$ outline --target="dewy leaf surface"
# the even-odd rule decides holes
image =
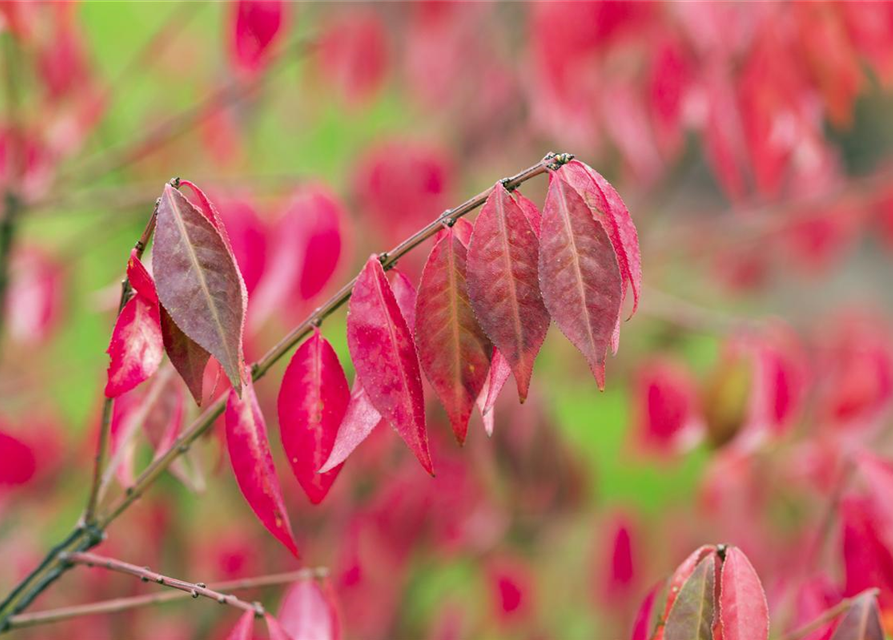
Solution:
[[[884,640],[885,636],[883,631],[876,597],[869,592],[858,597],[847,610],[846,614],[840,621],[830,640]]]
[[[604,389],[604,363],[620,311],[622,296],[622,280],[613,248],[602,225],[594,218],[582,198],[569,185],[552,174],[543,211],[543,223],[540,240],[539,267],[539,282],[546,308],[561,330],[586,358],[600,388]]]
[[[624,298],[628,287],[632,292],[634,301],[631,315],[637,310],[642,284],[642,273],[641,258],[637,231],[628,209],[619,194],[609,182],[595,170],[581,161],[574,160],[560,168],[555,174],[572,186],[583,199],[606,230],[616,254],[618,263],[623,280]]]
[[[359,381],[355,381],[345,413],[337,432],[330,456],[320,470],[322,474],[334,469],[344,462],[347,458],[371,433],[376,426],[383,421],[382,416],[374,406]]]
[[[159,299],[173,320],[183,333],[216,358],[220,363],[237,392],[241,390],[242,360],[242,339],[246,302],[243,282],[233,257],[222,235],[204,214],[175,189],[166,185],[158,210],[154,254],[155,275]]]
[[[327,582],[322,584],[314,580],[302,580],[293,584],[284,596],[278,617],[280,624],[293,640],[341,640],[340,623]]]
[[[758,576],[745,554],[738,547],[731,547],[727,549],[721,572],[720,615],[723,636],[723,640],[767,640],[769,632],[769,618],[767,600]]]
[[[283,446],[295,477],[313,504],[320,504],[340,471],[340,466],[325,473],[317,473],[331,454],[335,439],[350,398],[350,392],[344,372],[332,347],[317,330],[297,349],[284,374],[278,397],[278,410],[280,430]]]
[[[107,383],[105,390],[106,397],[114,398],[132,389],[150,377],[158,369],[164,354],[160,323],[158,304],[138,293],[125,304],[116,321],[108,349],[110,360]]]
[[[714,640],[712,631],[714,615],[715,555],[710,554],[699,562],[694,571],[682,586],[667,619],[664,631],[664,640]]]
[[[470,302],[480,325],[486,334],[507,360],[513,372],[521,401],[526,399],[535,358],[545,338],[549,325],[549,317],[540,294],[537,276],[537,237],[522,210],[499,182],[492,191],[475,223],[467,258],[467,282]]]
[[[466,247],[451,228],[432,247],[422,274],[417,298],[415,315],[417,320],[415,333],[421,366],[446,410],[454,433],[459,443],[464,443],[469,419],[476,399],[486,382],[492,345],[478,324],[469,302],[466,281]]]
[[[266,427],[252,384],[248,382],[240,399],[233,389],[229,394],[225,415],[227,448],[237,482],[247,501],[263,525],[297,558],[298,554],[270,451]]]
[[[395,428],[428,472],[434,474],[428,446],[422,384],[417,354],[410,330],[393,293],[377,256],[373,254],[358,277],[351,296],[347,321],[348,346],[359,380],[376,410]]]

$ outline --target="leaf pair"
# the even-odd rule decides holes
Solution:
[[[697,550],[677,569],[669,584],[667,601],[663,622],[653,637],[657,640],[712,640],[716,637],[725,640],[767,640],[769,631],[768,606],[760,580],[745,554],[737,547],[719,548],[707,545]]]

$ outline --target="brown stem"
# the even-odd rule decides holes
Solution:
[[[8,629],[10,616],[21,612],[45,589],[57,579],[66,568],[65,554],[86,550],[97,544],[106,528],[122,513],[180,456],[188,452],[192,443],[209,429],[223,412],[226,400],[224,396],[213,403],[174,441],[169,449],[152,461],[120,498],[96,518],[95,523],[78,526],[65,541],[53,549],[36,569],[20,583],[6,599],[0,603],[0,633]],[[343,305],[350,297],[354,279],[337,292],[252,366],[252,380],[258,380],[281,358],[316,326]],[[483,205],[494,187],[490,187],[456,207],[445,211],[433,221],[390,251],[379,256],[385,269],[392,268],[398,259],[439,231],[445,223],[449,224]],[[571,160],[571,155],[549,153],[539,162],[513,176],[500,181],[506,188],[512,190],[528,180]]]
[[[161,593],[123,598],[119,598],[87,604],[59,608],[14,616],[9,619],[10,630],[63,621],[84,616],[115,613],[170,602],[184,600],[191,597],[191,593],[183,591],[166,591]],[[311,568],[284,573],[213,583],[208,585],[209,589],[223,592],[281,585],[314,578],[324,578],[329,574],[326,568]]]
[[[89,493],[85,510],[81,521],[88,526],[95,524],[97,507],[102,483],[103,470],[109,446],[111,418],[114,402],[114,398],[105,397],[103,405],[102,414],[94,462],[91,488]],[[134,246],[137,259],[141,258],[149,242],[154,231],[160,199],[156,203],[152,213],[139,239]],[[130,296],[131,290],[129,279],[125,276],[121,283],[121,293],[116,318],[119,316]]]
[[[203,597],[247,611],[254,612],[257,617],[262,617],[266,611],[259,602],[248,603],[230,594],[226,594],[209,587],[203,583],[193,583],[154,572],[147,567],[141,567],[119,560],[87,552],[72,552],[64,555],[63,560],[70,563],[84,565],[88,567],[99,567],[112,571],[138,577],[144,582],[152,582],[184,592],[194,598]]]
[[[855,601],[867,595],[871,595],[876,597],[879,592],[875,587],[864,591],[856,595],[842,600],[836,605],[822,612],[818,617],[802,626],[782,636],[779,640],[799,640],[824,627],[846,611]]]

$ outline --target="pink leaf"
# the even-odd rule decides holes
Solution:
[[[150,377],[158,369],[164,354],[158,305],[148,300],[141,294],[137,293],[132,299],[127,302],[119,315],[114,328],[108,350],[110,361],[107,384],[105,390],[106,397],[114,398],[132,389]]]
[[[36,456],[32,448],[20,440],[0,430],[0,485],[21,485],[26,483],[34,476],[36,469]]]
[[[540,295],[537,279],[537,238],[522,210],[500,182],[491,192],[476,222],[467,257],[467,280],[470,302],[480,324],[486,334],[508,362],[514,375],[521,401],[525,400],[528,392],[534,361],[548,331],[549,317]]]
[[[335,438],[329,458],[321,468],[319,473],[326,473],[334,469],[346,460],[356,447],[368,437],[376,426],[383,421],[381,415],[372,404],[361,384],[357,380],[351,393],[350,399]]]
[[[539,282],[546,308],[561,330],[586,358],[600,388],[604,389],[604,363],[620,312],[622,299],[622,281],[614,250],[603,227],[593,216],[589,208],[574,189],[553,174],[550,179],[544,210],[539,260]]]
[[[530,200],[524,196],[517,189],[511,194],[524,214],[537,237],[540,237],[542,222],[542,214],[538,207]]]
[[[246,611],[239,619],[236,624],[227,637],[227,640],[252,640],[255,614],[251,611]]]
[[[154,249],[154,263],[157,289],[161,303],[184,334],[214,356],[223,367],[234,388],[240,391],[243,358],[242,341],[246,302],[244,284],[226,240],[219,230],[177,190],[166,185],[158,210]]]
[[[642,274],[641,259],[637,230],[626,206],[613,186],[596,171],[584,163],[574,160],[560,168],[555,174],[574,188],[604,228],[613,247],[623,281],[623,290],[624,300],[628,288],[632,291],[634,302],[630,316],[637,310],[642,283]]]
[[[729,547],[726,551],[721,574],[720,609],[719,614],[722,627],[723,640],[767,640],[769,632],[769,618],[767,601],[758,575],[743,552],[738,547]]]
[[[321,586],[316,580],[302,580],[293,584],[284,596],[278,617],[282,627],[293,640],[341,640],[340,623],[334,604],[330,588]]]
[[[249,504],[263,525],[290,551],[297,557],[298,553],[285,507],[270,451],[266,427],[252,384],[248,382],[241,399],[233,389],[229,394],[225,417],[228,451],[238,485]]]
[[[258,71],[265,63],[269,49],[275,40],[281,29],[285,7],[283,0],[239,0],[234,6],[234,20],[232,50],[233,59],[238,68],[251,72]]]
[[[494,346],[486,381],[477,398],[476,403],[483,419],[484,425],[488,436],[492,436],[494,425],[494,416],[492,411],[498,396],[507,381],[511,371],[507,362],[500,352]]]
[[[464,443],[469,419],[476,399],[486,382],[491,346],[488,338],[478,324],[469,302],[466,281],[466,247],[449,228],[431,250],[422,274],[416,306],[417,323],[415,333],[421,366],[446,410],[457,440],[460,444]]]
[[[402,314],[377,256],[372,255],[354,285],[347,320],[348,345],[359,380],[377,411],[392,424],[428,472],[433,473],[427,438],[422,384],[417,355],[410,330]]]
[[[633,629],[631,636],[631,640],[649,640],[654,626],[653,622],[653,618],[656,606],[656,599],[662,585],[658,584],[648,592],[639,609],[634,620]]]
[[[338,474],[340,466],[324,474],[318,472],[331,453],[336,436],[350,398],[350,393],[346,378],[334,350],[317,329],[298,349],[287,366],[278,397],[278,413],[283,446],[294,474],[312,503],[317,505],[325,497]]]
[[[389,65],[388,32],[378,12],[358,9],[342,15],[326,27],[320,38],[318,60],[324,76],[328,82],[335,84],[348,103],[352,105],[366,103],[379,91],[387,74]]]
[[[877,599],[873,593],[867,593],[858,597],[850,606],[833,633],[830,640],[884,640],[885,636],[881,622]]]
[[[294,640],[285,630],[277,620],[268,613],[264,616],[268,631],[269,640]]]

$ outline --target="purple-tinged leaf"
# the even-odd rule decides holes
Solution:
[[[340,466],[325,473],[317,472],[330,456],[335,439],[350,398],[349,387],[336,353],[317,329],[297,350],[285,371],[278,398],[278,413],[282,442],[294,475],[312,503],[319,504],[326,495],[338,474]]]
[[[158,304],[138,293],[125,304],[118,317],[113,330],[108,350],[110,361],[105,395],[109,398],[114,398],[132,389],[150,377],[158,369],[164,354]]]
[[[548,331],[549,317],[540,294],[537,276],[537,237],[523,212],[501,183],[497,183],[484,205],[475,225],[467,256],[467,282],[470,302],[480,325],[486,334],[507,360],[513,372],[521,401],[525,400],[528,392],[534,361]]]
[[[254,620],[255,616],[253,612],[247,611],[241,615],[241,616],[227,637],[227,640],[252,640],[253,636]]]
[[[207,351],[182,332],[170,316],[165,308],[161,307],[160,311],[161,331],[165,350],[172,364],[187,386],[197,405],[201,406],[203,395],[203,385],[205,369],[211,356]]]
[[[620,312],[622,297],[622,281],[613,248],[603,227],[593,216],[582,198],[569,185],[552,174],[550,180],[543,215],[539,259],[539,282],[546,308],[561,330],[586,358],[600,388],[604,389],[604,362]]]
[[[874,593],[864,593],[856,598],[840,621],[831,637],[831,640],[884,640],[885,636],[881,622],[877,599]]]
[[[372,404],[361,384],[357,381],[354,385],[345,413],[337,432],[330,456],[320,470],[320,473],[326,473],[341,465],[354,450],[369,436],[376,426],[383,422],[382,416]]]
[[[464,443],[468,424],[476,399],[486,381],[492,344],[478,324],[468,298],[466,279],[466,247],[452,229],[447,229],[445,234],[434,245],[422,273],[415,314],[417,319],[415,334],[421,367],[446,410],[454,433],[460,445]]]
[[[292,640],[340,640],[341,636],[339,619],[328,582],[321,585],[317,580],[302,580],[293,584],[284,596],[278,617],[281,627],[288,633]]]
[[[623,294],[624,300],[628,287],[632,292],[634,301],[630,316],[637,310],[642,284],[642,274],[641,259],[637,231],[628,210],[621,197],[610,183],[596,171],[584,163],[574,160],[559,169],[555,174],[574,188],[604,227],[614,248],[623,281]]]
[[[722,628],[723,640],[767,640],[769,632],[769,618],[767,600],[758,576],[745,554],[738,547],[729,547],[726,552],[721,572],[721,589],[719,603],[719,615]]]
[[[476,400],[477,406],[481,414],[487,435],[492,437],[494,426],[494,417],[493,408],[500,392],[511,374],[511,370],[507,362],[498,350],[494,346],[486,381]]]
[[[716,555],[710,554],[700,561],[680,589],[667,618],[663,636],[664,640],[713,640],[715,568]]]
[[[422,384],[417,354],[410,330],[396,300],[377,256],[373,254],[358,277],[351,296],[347,321],[348,346],[359,380],[376,410],[395,428],[428,472],[434,474],[428,446]]]
[[[238,394],[242,391],[242,336],[245,316],[246,298],[244,284],[227,243],[221,233],[204,214],[175,189],[167,184],[159,204],[154,249],[154,263],[157,289],[160,301],[180,330],[219,361]]]
[[[229,394],[225,416],[227,448],[237,482],[248,503],[263,525],[297,558],[298,553],[271,455],[266,427],[252,384],[247,382],[241,399],[233,389]]]
[[[697,566],[703,559],[709,555],[715,555],[717,548],[715,545],[703,545],[690,554],[676,569],[669,580],[667,590],[667,599],[663,614],[662,619],[665,623],[677,596],[683,585],[692,574]]]

